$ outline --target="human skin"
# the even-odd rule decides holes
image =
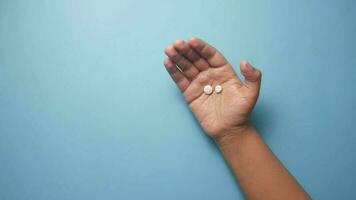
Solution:
[[[267,200],[271,199],[276,200],[282,199],[295,200],[310,199],[310,197],[277,158],[264,142],[254,127],[249,121],[250,114],[258,98],[261,81],[261,71],[252,66],[245,60],[241,61],[240,66],[240,70],[245,80],[241,81],[230,64],[219,51],[199,38],[193,37],[187,41],[178,40],[166,47],[165,54],[168,56],[164,62],[165,67],[181,91],[187,103],[207,135],[213,138],[218,146],[227,162],[247,199],[256,200],[262,199]],[[210,95],[204,94],[203,89],[208,83],[214,87],[218,84],[223,87],[223,91],[219,94],[214,92]]]

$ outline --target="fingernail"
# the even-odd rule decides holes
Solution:
[[[247,61],[246,60],[246,64],[249,70],[251,70],[256,69]]]
[[[253,70],[254,68],[247,60],[246,62],[248,67]]]

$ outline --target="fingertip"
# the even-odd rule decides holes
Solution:
[[[246,59],[243,59],[240,63],[240,69],[244,76],[246,75],[244,74],[247,74],[253,71],[253,69],[251,65],[250,65]]]
[[[176,56],[177,53],[173,45],[170,45],[166,47],[164,52],[165,52],[166,55],[170,57],[172,57]]]
[[[169,50],[169,48],[168,47],[170,46],[168,46],[166,47],[164,48],[164,52],[167,56],[167,54]]]
[[[184,44],[184,40],[182,39],[177,39],[174,43],[174,45],[180,45]]]
[[[176,40],[174,43],[174,47],[178,50],[181,51],[185,50],[185,48],[186,44],[184,40],[178,39],[180,40]]]
[[[188,40],[189,41],[194,41],[199,39],[195,36],[191,36]]]
[[[164,63],[164,66],[168,68],[173,66],[173,62],[168,58],[166,58],[163,63]]]
[[[166,66],[167,65],[169,61],[168,62],[168,58],[166,58],[165,60],[164,58],[163,64]]]
[[[240,63],[242,65],[247,65],[248,63],[247,59],[242,59]]]
[[[200,39],[194,36],[193,36],[188,39],[188,43],[193,46],[198,46],[199,40]]]
[[[167,54],[174,49],[173,46],[174,45],[168,45],[164,50],[165,53]]]
[[[252,66],[247,60],[242,60],[240,64],[240,69],[242,74],[245,78],[245,83],[249,84],[249,82],[259,82],[261,79],[261,71]]]

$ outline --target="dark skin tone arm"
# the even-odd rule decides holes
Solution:
[[[240,72],[244,76],[244,80],[240,80],[232,67],[220,52],[209,44],[198,38],[192,37],[188,41],[178,40],[172,44],[166,47],[165,52],[168,57],[164,62],[165,67],[181,91],[187,103],[207,135],[213,138],[221,151],[225,159],[232,171],[236,179],[239,183],[246,198],[253,200],[274,200],[285,199],[292,200],[296,199],[301,200],[306,200],[311,198],[309,196],[271,151],[262,139],[255,128],[249,121],[250,114],[257,100],[259,93],[261,81],[261,72],[256,68],[252,66],[245,60],[241,61],[240,66]],[[218,84],[223,87],[223,91],[219,94],[214,92],[210,95],[204,94],[203,89],[208,83],[214,87]]]

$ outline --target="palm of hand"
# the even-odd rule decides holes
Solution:
[[[247,90],[244,86],[240,84],[235,74],[230,70],[231,66],[227,65],[220,68],[215,68],[202,72],[198,76],[185,91],[184,95],[192,111],[207,134],[211,136],[217,136],[222,134],[230,129],[244,125],[247,122],[248,116],[257,98]],[[213,87],[218,84],[222,86],[223,90],[220,94],[214,93],[207,95],[201,89],[207,84],[211,84]],[[194,86],[195,83],[198,86]]]
[[[249,80],[245,81],[246,84],[242,83],[236,75],[232,67],[220,53],[214,48],[197,38],[191,38],[187,44],[183,41],[178,41],[172,46],[167,47],[166,53],[170,58],[164,63],[167,69],[182,91],[187,102],[190,108],[196,117],[202,127],[207,134],[213,137],[218,137],[233,129],[246,125],[250,113],[257,100],[259,89],[259,80],[252,75],[260,76],[259,71],[249,67],[247,62],[241,62],[241,68],[242,72]],[[220,95],[214,92],[210,95],[205,94],[203,91],[204,86],[208,84],[213,86],[220,85],[224,88]]]

